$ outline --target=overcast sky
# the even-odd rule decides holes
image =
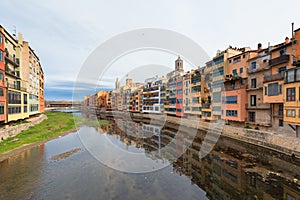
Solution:
[[[22,32],[24,39],[28,41],[40,58],[46,76],[46,100],[52,100],[71,99],[73,83],[76,79],[80,69],[87,58],[98,46],[112,37],[121,33],[141,28],[158,28],[171,30],[182,34],[195,41],[205,50],[209,57],[213,57],[218,49],[223,50],[230,45],[240,47],[249,46],[253,49],[257,48],[257,43],[261,42],[265,48],[269,43],[274,44],[282,42],[286,36],[291,37],[291,22],[295,22],[295,27],[300,29],[300,1],[262,1],[255,0],[251,1],[231,0],[221,1],[212,0],[208,1],[146,0],[92,1],[56,0],[48,1],[28,0],[24,1],[18,0],[1,0],[0,24],[12,33],[15,25],[17,32]],[[165,59],[155,59],[162,57],[154,53],[149,56],[132,56],[119,61],[113,65],[116,70],[112,70],[104,77],[100,87],[110,88],[114,87],[114,81],[116,77],[123,78],[131,69],[125,67],[139,66],[151,64],[163,65],[173,68],[176,56],[172,55],[165,56]],[[83,88],[95,88],[88,83],[82,83]],[[83,90],[82,94],[91,92],[88,90]]]

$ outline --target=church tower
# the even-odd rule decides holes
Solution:
[[[115,87],[116,91],[117,90],[120,88],[120,82],[118,78],[116,78]]]
[[[178,58],[175,62],[175,71],[183,71],[183,61],[180,57],[179,55]]]

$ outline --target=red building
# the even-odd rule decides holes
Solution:
[[[0,31],[0,123],[2,123],[6,121],[6,96],[5,79],[5,50],[4,45],[5,37]]]
[[[179,76],[177,79],[176,84],[176,116],[182,116],[180,117],[184,116],[183,98],[183,76]]]

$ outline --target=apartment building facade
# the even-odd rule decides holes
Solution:
[[[6,38],[5,40],[5,36],[2,32],[4,31],[0,31],[0,122],[3,123],[6,121],[7,109],[7,100],[6,102],[7,96],[7,92],[5,82],[5,49],[4,45]],[[2,29],[1,26],[0,29]]]
[[[247,60],[257,55],[256,51],[252,51],[245,48],[246,49],[241,49],[241,53],[228,58],[227,63],[227,71],[225,75],[224,86],[222,92],[222,118],[228,122],[234,122],[243,124],[247,119],[247,115],[246,108],[248,103],[247,92],[246,90],[248,85],[247,79],[248,77],[247,72],[248,64]]]

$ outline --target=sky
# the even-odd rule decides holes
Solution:
[[[89,0],[82,1],[64,0],[41,1],[35,0],[22,1],[18,0],[1,0],[0,24],[6,28],[11,34],[15,30],[22,33],[24,40],[28,41],[39,57],[45,74],[45,100],[72,100],[74,82],[80,86],[80,94],[73,100],[80,100],[81,96],[92,93],[99,88],[108,90],[113,88],[116,77],[124,80],[127,75],[134,76],[137,81],[142,81],[143,76],[131,75],[132,70],[144,66],[153,66],[153,69],[161,69],[156,71],[152,69],[153,76],[157,75],[161,76],[163,72],[167,72],[166,68],[158,68],[165,65],[171,71],[174,67],[174,62],[178,55],[159,51],[152,51],[134,52],[113,61],[106,73],[102,75],[97,83],[84,79],[78,81],[83,67],[90,55],[101,45],[115,36],[133,30],[145,28],[165,29],[179,33],[189,38],[199,45],[211,59],[217,51],[226,49],[229,45],[239,47],[249,46],[253,49],[257,48],[257,43],[262,43],[263,47],[267,47],[269,41],[271,45],[283,42],[286,36],[291,37],[291,22],[295,22],[295,28],[300,28],[300,14],[298,10],[300,2],[295,0],[279,1],[275,0],[269,1],[212,0],[208,1],[192,0],[183,1],[175,0],[121,0],[117,1]],[[186,70],[194,67],[185,62]],[[97,59],[104,59],[100,54]]]

